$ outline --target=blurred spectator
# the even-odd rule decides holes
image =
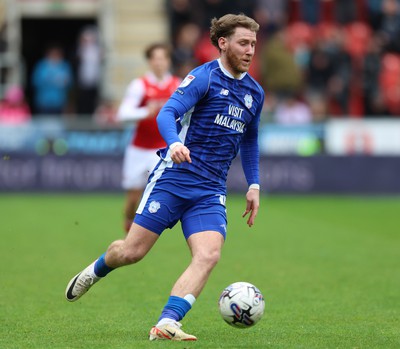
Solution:
[[[327,120],[328,116],[328,103],[325,95],[319,94],[314,94],[312,95],[308,95],[307,98],[307,104],[309,105],[310,111],[312,115],[312,119],[314,123],[319,123],[324,122]]]
[[[178,30],[172,55],[172,60],[175,74],[182,78],[187,75],[185,73],[187,70],[187,64],[190,63],[190,66],[197,64],[195,54],[195,50],[201,36],[201,28],[197,24],[193,23],[186,23]]]
[[[382,6],[383,0],[366,0],[366,4],[368,16],[368,22],[373,30],[375,31],[379,29],[381,25],[382,17]]]
[[[278,30],[282,29],[285,24],[287,20],[287,16],[288,4],[289,0],[256,0],[254,15],[255,20],[260,24],[261,34],[261,40],[264,40],[274,33]]]
[[[316,25],[320,21],[321,9],[321,0],[297,0],[300,4],[300,13],[301,17],[300,20],[312,25]]]
[[[204,32],[204,33],[195,47],[194,55],[199,65],[199,64],[203,64],[209,61],[219,58],[219,53],[215,46],[211,43],[210,38],[210,34],[207,30],[207,32]]]
[[[312,26],[304,22],[295,22],[287,26],[284,31],[285,35],[285,43],[291,51],[294,57],[295,62],[301,69],[303,71],[305,70],[309,62],[310,56],[310,52],[312,44],[315,39],[315,35]]]
[[[301,125],[308,124],[312,122],[312,114],[309,106],[305,103],[297,99],[293,93],[289,93],[282,96],[276,107],[274,115],[275,122],[279,124],[286,125]]]
[[[301,72],[294,59],[293,55],[285,44],[284,35],[284,31],[279,31],[274,34],[272,38],[265,43],[261,50],[260,62],[261,80],[263,86],[269,93],[273,93],[278,95],[282,94],[291,93],[297,94],[302,85],[302,77]]]
[[[209,44],[208,29],[211,18],[229,12],[242,11],[256,19],[261,24],[261,34],[253,67],[257,70],[252,73],[269,93],[266,99],[266,108],[273,112],[282,94],[293,93],[303,98],[311,110],[314,121],[323,121],[328,116],[394,115],[397,98],[392,86],[397,86],[396,75],[388,67],[381,73],[382,60],[385,53],[400,53],[400,0],[250,0],[175,0],[177,4],[185,4],[185,24],[201,23],[199,36],[190,27],[180,27],[175,43],[176,49],[174,56],[177,74],[182,77],[197,63],[211,60],[218,54]],[[187,36],[180,32],[183,28],[189,28]],[[394,58],[384,61],[393,62]],[[378,50],[376,45],[383,46]]]
[[[117,110],[112,100],[108,98],[103,98],[99,103],[95,110],[93,114],[93,119],[96,124],[103,126],[112,126],[118,124],[116,117]]]
[[[203,24],[201,16],[202,12],[202,0],[166,0],[166,9],[168,14],[170,30],[170,37],[173,44],[175,44],[175,39],[179,29],[184,25],[188,23],[195,23],[199,25]]]
[[[237,11],[232,7],[233,1],[231,0],[202,0],[202,18],[201,25],[202,31],[208,31],[211,23],[211,19],[215,17],[218,18],[228,13],[234,13]]]
[[[17,86],[12,86],[7,89],[5,93],[4,98],[0,103],[0,124],[11,124],[15,125],[22,124],[28,122],[31,118],[31,114],[30,109],[28,105],[25,100],[24,93],[21,87]]]
[[[80,35],[76,55],[77,73],[77,77],[76,81],[77,85],[77,100],[76,111],[79,115],[90,116],[92,115],[98,102],[98,96],[101,79],[101,68],[102,54],[99,42],[98,33],[97,29],[94,27],[90,27],[84,29]]]
[[[334,102],[339,109],[337,114],[344,115],[348,115],[350,111],[350,96],[353,74],[352,59],[349,53],[345,49],[345,43],[344,32],[341,30],[337,30],[333,36],[331,41],[327,43],[325,50],[327,50],[331,56],[331,60],[333,64],[333,74],[329,80],[328,92]]]
[[[356,21],[357,17],[357,1],[355,0],[350,1],[348,0],[335,0],[334,4],[335,6],[335,22],[344,25],[348,24],[354,21]]]
[[[231,0],[229,1],[230,7],[230,12],[233,13],[237,14],[238,13],[242,13],[250,17],[254,18],[255,16],[255,12],[257,0]]]
[[[2,55],[6,53],[7,49],[7,40],[6,35],[7,27],[5,23],[4,22],[1,26],[0,31],[0,55]],[[0,83],[3,84],[6,82],[7,69],[8,68],[2,65],[0,67]]]
[[[330,51],[325,49],[325,41],[318,40],[312,48],[310,53],[310,57],[307,72],[306,79],[306,83],[307,93],[315,94],[319,94],[328,95],[328,85],[331,78],[333,77],[335,69],[333,60],[333,56]]]
[[[45,115],[59,115],[63,113],[68,101],[68,95],[72,82],[72,70],[70,64],[64,60],[64,56],[62,48],[57,45],[51,45],[46,51],[45,57],[35,65],[32,77],[32,83],[34,91],[34,99],[35,113]]]
[[[383,0],[382,7],[382,19],[380,28],[380,32],[382,33],[386,50],[393,52],[400,52],[400,5],[398,0]]]
[[[363,90],[364,112],[366,116],[379,116],[385,113],[385,111],[382,104],[383,102],[380,90],[380,75],[381,71],[382,39],[378,34],[375,34],[369,42],[366,54],[363,59],[362,64],[362,86]]]

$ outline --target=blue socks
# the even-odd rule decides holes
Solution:
[[[191,303],[187,300],[183,298],[175,296],[170,296],[167,303],[164,308],[158,321],[159,321],[164,318],[168,318],[172,319],[176,321],[180,321],[192,307]]]
[[[106,275],[114,269],[106,265],[105,260],[105,255],[106,253],[105,253],[99,257],[99,258],[95,263],[94,268],[94,272],[97,276],[102,277],[106,276]]]
[[[194,296],[189,294],[183,298],[176,296],[170,296],[167,303],[164,308],[158,321],[165,318],[172,319],[176,321],[181,321],[187,313],[192,307],[192,305],[196,300]],[[106,253],[103,253],[98,259],[95,263],[94,268],[94,273],[99,277],[104,277],[115,269],[106,265],[105,261],[105,257]]]

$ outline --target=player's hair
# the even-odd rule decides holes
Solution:
[[[213,45],[219,50],[218,39],[222,37],[227,38],[234,34],[236,27],[242,27],[248,29],[254,32],[258,32],[260,26],[255,20],[247,16],[242,13],[237,15],[233,14],[228,14],[223,16],[218,19],[214,17],[211,21],[210,34],[210,38]]]
[[[170,45],[169,45],[166,43],[153,43],[146,48],[144,52],[145,57],[147,60],[151,59],[152,56],[154,51],[158,49],[163,49],[168,57],[171,57],[171,53],[172,53]]]

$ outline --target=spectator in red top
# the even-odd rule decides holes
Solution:
[[[163,105],[180,84],[180,79],[170,73],[171,61],[171,52],[168,45],[161,43],[156,43],[148,47],[145,54],[150,70],[142,77],[134,79],[129,85],[117,113],[117,120],[125,122],[135,122],[135,132],[125,152],[122,175],[122,186],[127,192],[125,211],[125,231],[128,232],[134,217],[143,190],[147,182],[148,176],[159,160],[156,151],[160,148],[165,147],[165,143],[158,130],[156,116]]]
[[[6,90],[4,98],[0,103],[0,123],[5,124],[19,125],[28,122],[31,118],[31,114],[30,109],[27,103],[26,103],[23,90],[18,86],[11,86]]]

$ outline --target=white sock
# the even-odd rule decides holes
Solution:
[[[176,320],[169,318],[162,318],[157,324],[156,326],[160,326],[169,323],[167,324],[172,324],[176,323]]]
[[[190,303],[191,306],[193,306],[193,305],[196,300],[196,299],[192,294],[188,294],[183,297],[183,298]]]

